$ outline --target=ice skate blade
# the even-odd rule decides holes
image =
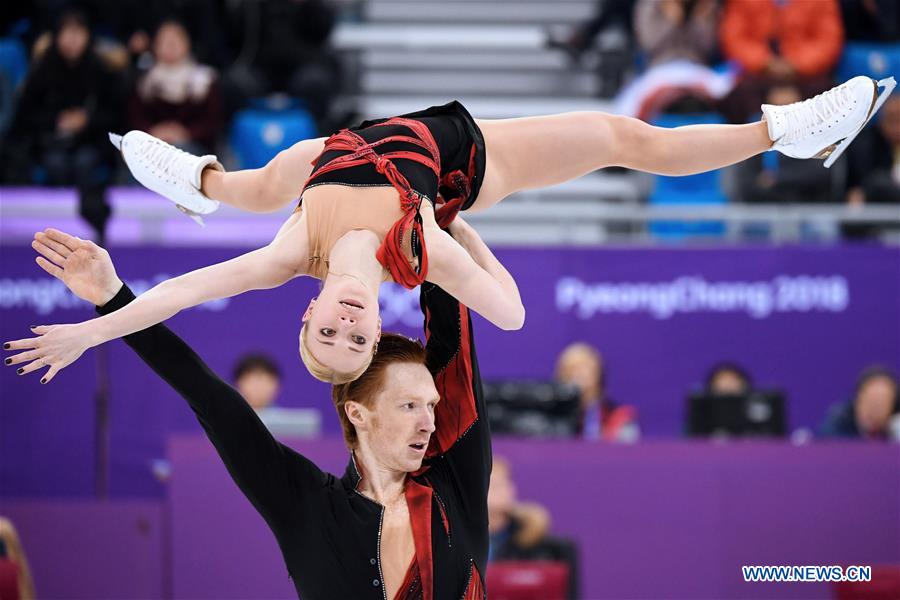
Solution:
[[[202,218],[199,214],[192,211],[179,204],[176,204],[177,209],[189,217],[196,222],[200,226],[205,228],[205,224]]]
[[[838,144],[832,144],[816,154],[813,158],[820,159],[827,159],[834,151],[837,148]]]
[[[108,136],[110,141],[118,150],[122,151],[122,140],[123,136],[109,132],[108,131]]]
[[[837,144],[836,148],[832,151],[825,161],[824,166],[829,169],[846,149],[849,145],[875,115],[887,99],[890,94],[896,86],[896,80],[892,77],[888,77],[877,82],[877,87],[883,88],[875,101],[868,117],[861,127],[855,132]]]

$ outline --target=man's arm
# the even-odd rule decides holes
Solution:
[[[435,411],[436,428],[428,453],[429,457],[441,457],[450,467],[454,475],[474,500],[486,498],[491,462],[491,442],[469,312],[467,308],[444,290],[433,284],[427,282],[421,286],[420,302],[425,318],[427,365],[435,380],[435,385],[442,399]]]
[[[295,486],[291,485],[299,456],[276,441],[244,398],[233,388],[217,376],[188,345],[165,326],[157,325],[125,337],[125,341],[140,357],[150,367],[188,402],[237,485],[270,524],[284,519],[299,500],[294,496]],[[96,310],[101,314],[109,314],[124,307],[136,297],[124,284],[114,298]],[[309,461],[302,459],[303,475],[321,480],[321,472]]]

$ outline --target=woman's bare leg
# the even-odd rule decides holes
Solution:
[[[281,152],[262,168],[225,172],[209,169],[203,170],[201,190],[207,197],[250,212],[275,212],[298,198],[302,187],[310,175],[312,163],[323,149],[325,138],[319,138],[301,141]]]
[[[484,180],[473,210],[487,209],[513,192],[558,184],[581,176],[603,167],[618,166],[664,175],[686,175],[720,168],[746,159],[770,148],[772,143],[768,135],[767,124],[763,121],[745,125],[693,125],[669,129],[652,126],[636,119],[598,112],[575,112],[555,115],[501,120],[477,120],[485,139],[487,165]]]

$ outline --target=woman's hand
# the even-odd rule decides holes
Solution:
[[[27,350],[4,360],[6,365],[29,363],[16,370],[20,376],[44,367],[49,367],[40,383],[47,383],[61,370],[79,358],[85,350],[94,345],[90,342],[86,324],[72,324],[68,325],[39,326],[31,329],[38,337],[7,342],[2,346],[6,350]]]
[[[108,253],[92,242],[75,237],[55,229],[48,229],[35,235],[32,246],[40,255],[36,260],[39,266],[64,283],[76,296],[95,305],[102,306],[111,300],[122,286],[122,281],[118,278]],[[18,369],[18,374],[23,375],[46,366],[50,367],[40,382],[45,383],[51,380],[58,371],[75,361],[91,344],[89,340],[87,324],[34,327],[32,331],[41,337],[13,341],[3,345],[6,350],[27,350],[6,359],[6,365],[29,364]]]
[[[47,272],[64,283],[74,295],[97,306],[102,306],[111,300],[123,285],[116,272],[108,252],[94,243],[52,228],[35,234],[32,246],[40,255],[36,260],[37,264]]]
[[[469,250],[469,241],[474,237],[472,236],[478,237],[477,233],[458,213],[452,222],[449,224],[447,228],[450,234],[464,249],[471,254]]]

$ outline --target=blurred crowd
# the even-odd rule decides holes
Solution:
[[[295,142],[293,137],[327,134],[354,118],[338,101],[346,79],[340,56],[328,43],[339,16],[330,0],[269,0],[250,2],[219,0],[39,0],[33,3],[3,3],[0,27],[0,183],[73,186],[80,190],[82,215],[101,233],[109,213],[103,193],[109,183],[129,183],[105,137],[108,130],[142,129],[188,151],[199,154],[226,150],[241,111],[262,107],[291,107],[303,122],[283,135],[282,146]],[[598,3],[596,18],[563,34],[548,34],[548,44],[567,53],[575,63],[591,52],[599,58],[598,74],[617,111],[668,125],[696,122],[743,122],[760,118],[760,103],[785,104],[825,91],[844,75],[836,69],[861,51],[861,60],[849,67],[855,75],[859,70],[896,69],[900,62],[900,4],[890,0],[604,0]],[[882,110],[876,124],[863,131],[837,169],[824,170],[817,161],[800,161],[769,152],[742,165],[735,174],[731,199],[741,202],[838,202],[852,205],[900,203],[900,96],[895,95]],[[865,237],[876,231],[869,225],[852,225],[844,228],[845,237]],[[245,157],[240,166],[255,166],[253,157]]]
[[[606,0],[598,3],[596,17],[563,35],[549,31],[547,44],[566,52],[576,62],[591,52],[598,53],[608,96],[614,96],[617,110],[653,122],[663,115],[686,115],[681,123],[688,123],[699,114],[706,115],[702,122],[742,123],[759,119],[761,103],[784,105],[819,94],[845,78],[856,75],[883,76],[900,74],[900,3],[888,0]],[[858,206],[866,204],[900,204],[900,96],[891,97],[874,126],[867,127],[850,148],[845,162],[838,169],[826,170],[816,161],[796,160],[771,152],[741,164],[735,174],[733,198],[745,203],[803,202],[812,203],[838,202]],[[842,231],[846,237],[861,237],[874,232],[871,226],[849,226]],[[610,73],[608,63],[617,65]]]
[[[747,368],[736,361],[722,360],[710,366],[706,373],[698,373],[695,386],[684,392],[684,435],[691,437],[737,438],[741,437],[788,438],[801,443],[812,437],[819,439],[841,438],[874,441],[900,441],[900,378],[891,368],[876,364],[867,366],[834,397],[829,399],[815,431],[800,429],[792,431],[787,416],[789,397],[775,382],[761,387]],[[531,427],[519,430],[492,426],[496,434],[529,437],[570,437],[594,441],[633,443],[641,439],[640,412],[636,405],[613,399],[608,392],[606,362],[600,351],[589,342],[579,341],[563,347],[556,359],[553,378],[557,388],[570,392],[574,401],[561,410],[547,399],[546,388],[532,380],[511,387],[513,397],[498,397],[488,391],[486,395],[488,411],[500,410],[503,419],[514,422],[518,411],[526,412]],[[240,356],[233,370],[234,385],[274,434],[318,435],[318,429],[301,431],[286,428],[293,415],[307,410],[283,408],[277,404],[281,382],[281,369],[273,358],[261,351]],[[539,387],[543,402],[528,402],[533,387]],[[552,420],[564,423],[563,427],[553,427]]]
[[[101,233],[110,212],[103,199],[105,186],[127,176],[117,171],[114,150],[107,140],[106,132],[141,129],[191,153],[204,154],[218,150],[235,115],[261,101],[295,106],[309,118],[312,137],[338,126],[332,108],[342,82],[341,62],[327,44],[336,20],[336,10],[327,0],[236,2],[162,0],[151,2],[132,0],[44,0],[33,3],[4,3],[0,38],[0,138],[3,150],[0,171],[0,183],[72,186],[80,190],[82,215]]]
[[[783,390],[757,388],[748,370],[736,362],[722,361],[712,366],[694,391],[686,393],[685,434],[695,437],[785,437],[791,434],[786,417],[788,398]],[[846,398],[835,397],[815,432],[804,431],[794,432],[794,440],[804,441],[812,435],[820,439],[837,438],[883,441],[888,440],[900,441],[900,380],[895,372],[883,365],[870,365],[861,371],[855,383],[848,382],[847,388],[853,388]],[[606,372],[602,355],[596,348],[584,342],[576,342],[563,349],[557,360],[555,376],[559,382],[571,385],[578,389],[577,427],[573,433],[581,438],[619,442],[634,442],[640,438],[639,412],[635,406],[613,401],[606,390]]]

